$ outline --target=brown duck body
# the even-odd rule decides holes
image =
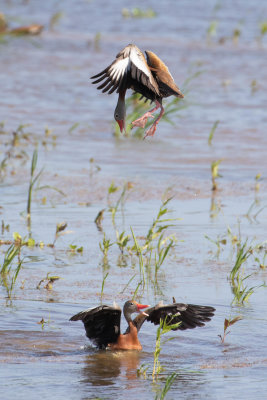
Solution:
[[[116,342],[117,343],[112,343],[107,346],[113,350],[142,350],[142,346],[138,338],[138,331],[136,327],[131,320],[129,323],[129,332],[124,334],[120,334]]]
[[[150,51],[145,51],[147,59],[147,63],[155,80],[157,83],[159,91],[159,94],[154,100],[162,101],[162,98],[166,98],[173,95],[177,97],[183,98],[184,96],[178,87],[175,83],[173,78],[169,71],[168,67],[165,64],[156,54]]]
[[[154,117],[152,113],[160,107],[161,113],[147,133],[150,137],[154,134],[157,125],[164,112],[162,105],[162,99],[173,95],[177,97],[184,98],[183,94],[175,83],[167,67],[164,63],[157,55],[150,51],[146,51],[146,58],[139,48],[133,44],[129,44],[116,56],[116,60],[100,73],[92,77],[94,85],[102,82],[97,88],[103,92],[113,93],[116,90],[119,95],[118,102],[115,111],[114,116],[120,127],[121,131],[125,128],[125,96],[127,89],[132,89],[146,98],[156,103],[156,107],[146,113],[140,118],[132,123],[135,126],[143,127],[147,124],[147,119]]]
[[[104,305],[91,309],[83,311],[71,317],[71,321],[81,320],[84,324],[87,337],[100,349],[109,348],[113,350],[141,350],[142,348],[138,338],[138,333],[145,321],[149,321],[158,326],[162,319],[173,326],[172,330],[181,330],[192,329],[198,326],[200,327],[210,320],[214,314],[214,307],[193,305],[173,302],[173,304],[165,305],[160,303],[155,306],[145,310],[145,312],[140,311],[149,306],[139,304],[134,301],[129,300],[124,304],[123,313],[128,324],[128,327],[123,335],[120,330],[121,309],[117,306],[112,307]],[[137,312],[140,314],[132,321],[131,315]]]

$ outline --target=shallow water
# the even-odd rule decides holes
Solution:
[[[267,389],[266,378],[267,361],[266,338],[266,288],[257,288],[244,306],[231,306],[233,295],[227,278],[235,262],[234,247],[226,233],[229,226],[236,236],[240,229],[242,241],[258,243],[266,240],[267,219],[266,148],[267,143],[266,90],[266,37],[259,43],[259,24],[266,14],[266,4],[252,1],[215,3],[179,2],[166,1],[159,4],[137,1],[133,6],[156,9],[157,17],[149,19],[123,19],[121,8],[133,8],[132,2],[81,1],[55,3],[51,1],[2,2],[1,11],[8,16],[11,26],[41,23],[46,27],[39,37],[4,37],[0,43],[1,73],[0,121],[5,121],[5,133],[0,135],[0,163],[11,146],[12,132],[21,124],[32,124],[23,131],[31,134],[25,139],[21,138],[1,178],[0,217],[11,228],[2,232],[1,240],[11,240],[13,231],[28,236],[25,217],[31,156],[34,148],[38,143],[38,171],[44,166],[40,184],[56,187],[64,192],[64,197],[51,188],[35,192],[32,206],[31,233],[36,242],[44,241],[45,247],[23,248],[24,263],[15,286],[12,302],[7,301],[5,288],[0,286],[1,312],[0,337],[1,399],[15,398],[91,399],[97,398],[140,399],[153,399],[171,372],[178,374],[166,398],[199,399],[263,398]],[[68,322],[75,312],[100,304],[102,278],[109,272],[104,285],[103,303],[112,304],[114,299],[120,304],[133,295],[140,279],[138,263],[128,257],[122,257],[116,244],[111,247],[106,261],[98,246],[103,237],[93,221],[99,211],[105,207],[103,226],[107,239],[116,240],[108,207],[108,188],[113,180],[121,189],[109,198],[114,205],[125,182],[131,182],[123,212],[117,211],[116,222],[119,232],[130,233],[130,226],[138,237],[145,236],[158,211],[163,193],[169,188],[174,198],[169,204],[171,218],[180,218],[168,232],[176,234],[177,244],[160,269],[157,282],[147,276],[147,286],[140,300],[151,305],[162,299],[168,303],[175,295],[176,301],[212,305],[217,310],[213,319],[204,328],[172,334],[176,338],[163,346],[159,361],[166,368],[159,383],[153,384],[150,375],[153,365],[156,327],[145,324],[140,333],[143,352],[99,352],[92,348],[85,337],[82,324]],[[100,94],[89,82],[89,77],[107,65],[122,47],[131,42],[156,52],[168,65],[178,85],[183,89],[183,82],[196,71],[203,71],[191,84],[186,99],[188,107],[174,117],[175,126],[161,122],[154,137],[144,141],[133,138],[114,138],[112,121],[116,97]],[[258,286],[266,282],[266,269],[259,268],[259,263],[250,257],[244,272],[253,274],[248,280],[249,286]],[[211,194],[210,163],[221,158],[218,192]],[[223,333],[224,318],[242,315],[243,319],[232,326],[223,346],[218,336]],[[66,220],[69,233],[58,238],[54,248],[45,246],[54,240],[56,224]],[[51,290],[35,287],[48,274],[61,276]],[[217,35],[207,40],[206,33],[211,21],[218,20]],[[52,30],[48,29],[50,18],[59,10],[65,13]],[[207,143],[210,129],[216,120],[220,120],[211,147]],[[143,364],[148,365],[148,378],[138,377],[136,371]],[[226,238],[227,245],[220,244],[220,253],[205,235],[214,240]],[[242,31],[237,44],[230,38],[237,26]],[[70,244],[84,247],[81,255],[70,252]],[[255,192],[255,175],[262,173],[259,190]],[[3,244],[0,248],[1,263],[8,246]],[[99,31],[101,35],[97,49],[93,40]],[[253,92],[250,85],[253,80],[257,80],[257,90]],[[45,127],[53,131],[48,137],[44,135]],[[74,123],[80,123],[76,129],[70,130]]]

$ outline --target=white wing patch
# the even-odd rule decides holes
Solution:
[[[111,66],[109,70],[109,74],[113,81],[114,81],[118,82],[120,79],[125,73],[128,70],[130,62],[129,57],[127,57],[127,58],[119,60]]]
[[[137,53],[136,49],[132,49],[130,55],[130,59],[132,63],[148,77],[151,84],[153,85],[152,76],[152,75],[149,68],[145,62],[144,61],[142,56]]]
[[[135,48],[132,48],[129,56],[122,59],[120,59],[111,66],[108,72],[110,77],[113,81],[118,82],[122,76],[131,70],[131,63],[135,65],[135,67],[141,71],[148,77],[151,84],[152,86],[153,84],[152,75],[149,68],[143,58],[141,54],[139,54]]]
[[[97,79],[92,83],[96,84],[101,83],[96,89],[102,90],[103,93],[108,92],[109,95],[116,90],[119,93],[128,89],[131,88],[142,94],[143,91],[139,92],[140,86],[145,93],[145,96],[153,100],[155,95],[159,95],[159,89],[142,52],[134,45],[128,45],[118,54],[115,61],[108,67],[99,73],[93,76],[92,79]]]

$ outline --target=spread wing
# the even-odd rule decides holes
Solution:
[[[160,324],[160,320],[164,320],[166,318],[167,323],[175,324],[180,322],[178,328],[172,330],[181,330],[192,329],[198,326],[204,326],[206,322],[210,321],[210,320],[214,314],[215,310],[213,307],[207,306],[202,306],[189,304],[177,303],[166,305],[159,303],[158,305],[144,311],[147,315],[139,314],[133,321],[139,332],[142,325],[146,320],[158,325]]]
[[[112,307],[104,305],[92,309],[88,309],[78,313],[70,318],[70,321],[74,321],[81,320],[84,324],[86,335],[97,347],[101,349],[106,348],[109,343],[115,343],[120,333],[121,309],[118,307]]]
[[[117,90],[117,93],[127,89],[132,88],[142,94],[147,94],[147,92],[151,92],[155,95],[159,95],[159,90],[158,85],[154,78],[142,52],[134,44],[129,44],[120,52],[118,54],[112,64],[98,74],[94,75],[91,79],[97,79],[92,82],[95,84],[102,83],[96,88],[104,92],[108,92],[110,94]]]

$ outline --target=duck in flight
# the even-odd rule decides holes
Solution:
[[[136,120],[132,122],[133,126],[144,128],[147,122],[148,118],[154,118],[153,112],[160,108],[160,113],[151,126],[146,132],[145,136],[153,136],[156,130],[157,125],[164,113],[164,109],[162,105],[162,99],[173,95],[182,99],[184,96],[176,84],[166,65],[157,55],[150,51],[145,51],[146,58],[139,48],[134,44],[130,44],[117,54],[116,59],[106,68],[101,72],[91,77],[93,84],[102,83],[96,88],[104,92],[112,93],[116,90],[118,94],[118,101],[114,113],[114,117],[118,124],[121,132],[125,131],[125,119],[126,115],[125,98],[126,91],[130,88],[152,102],[155,102],[155,107]]]
[[[123,308],[123,313],[128,325],[124,334],[121,334],[120,328],[121,316],[121,308],[116,305],[112,306],[102,305],[98,307],[82,311],[70,318],[70,321],[82,320],[86,331],[86,336],[100,349],[106,349],[107,347],[113,350],[141,350],[142,348],[138,338],[138,333],[144,322],[149,321],[159,326],[161,320],[165,320],[172,325],[181,323],[172,330],[181,330],[192,329],[198,326],[204,326],[206,322],[210,321],[215,311],[214,307],[179,303],[176,303],[174,298],[174,303],[167,305],[160,303],[150,309],[148,305],[139,304],[135,301],[131,300],[126,301]],[[138,313],[135,319],[131,317],[133,313]]]

